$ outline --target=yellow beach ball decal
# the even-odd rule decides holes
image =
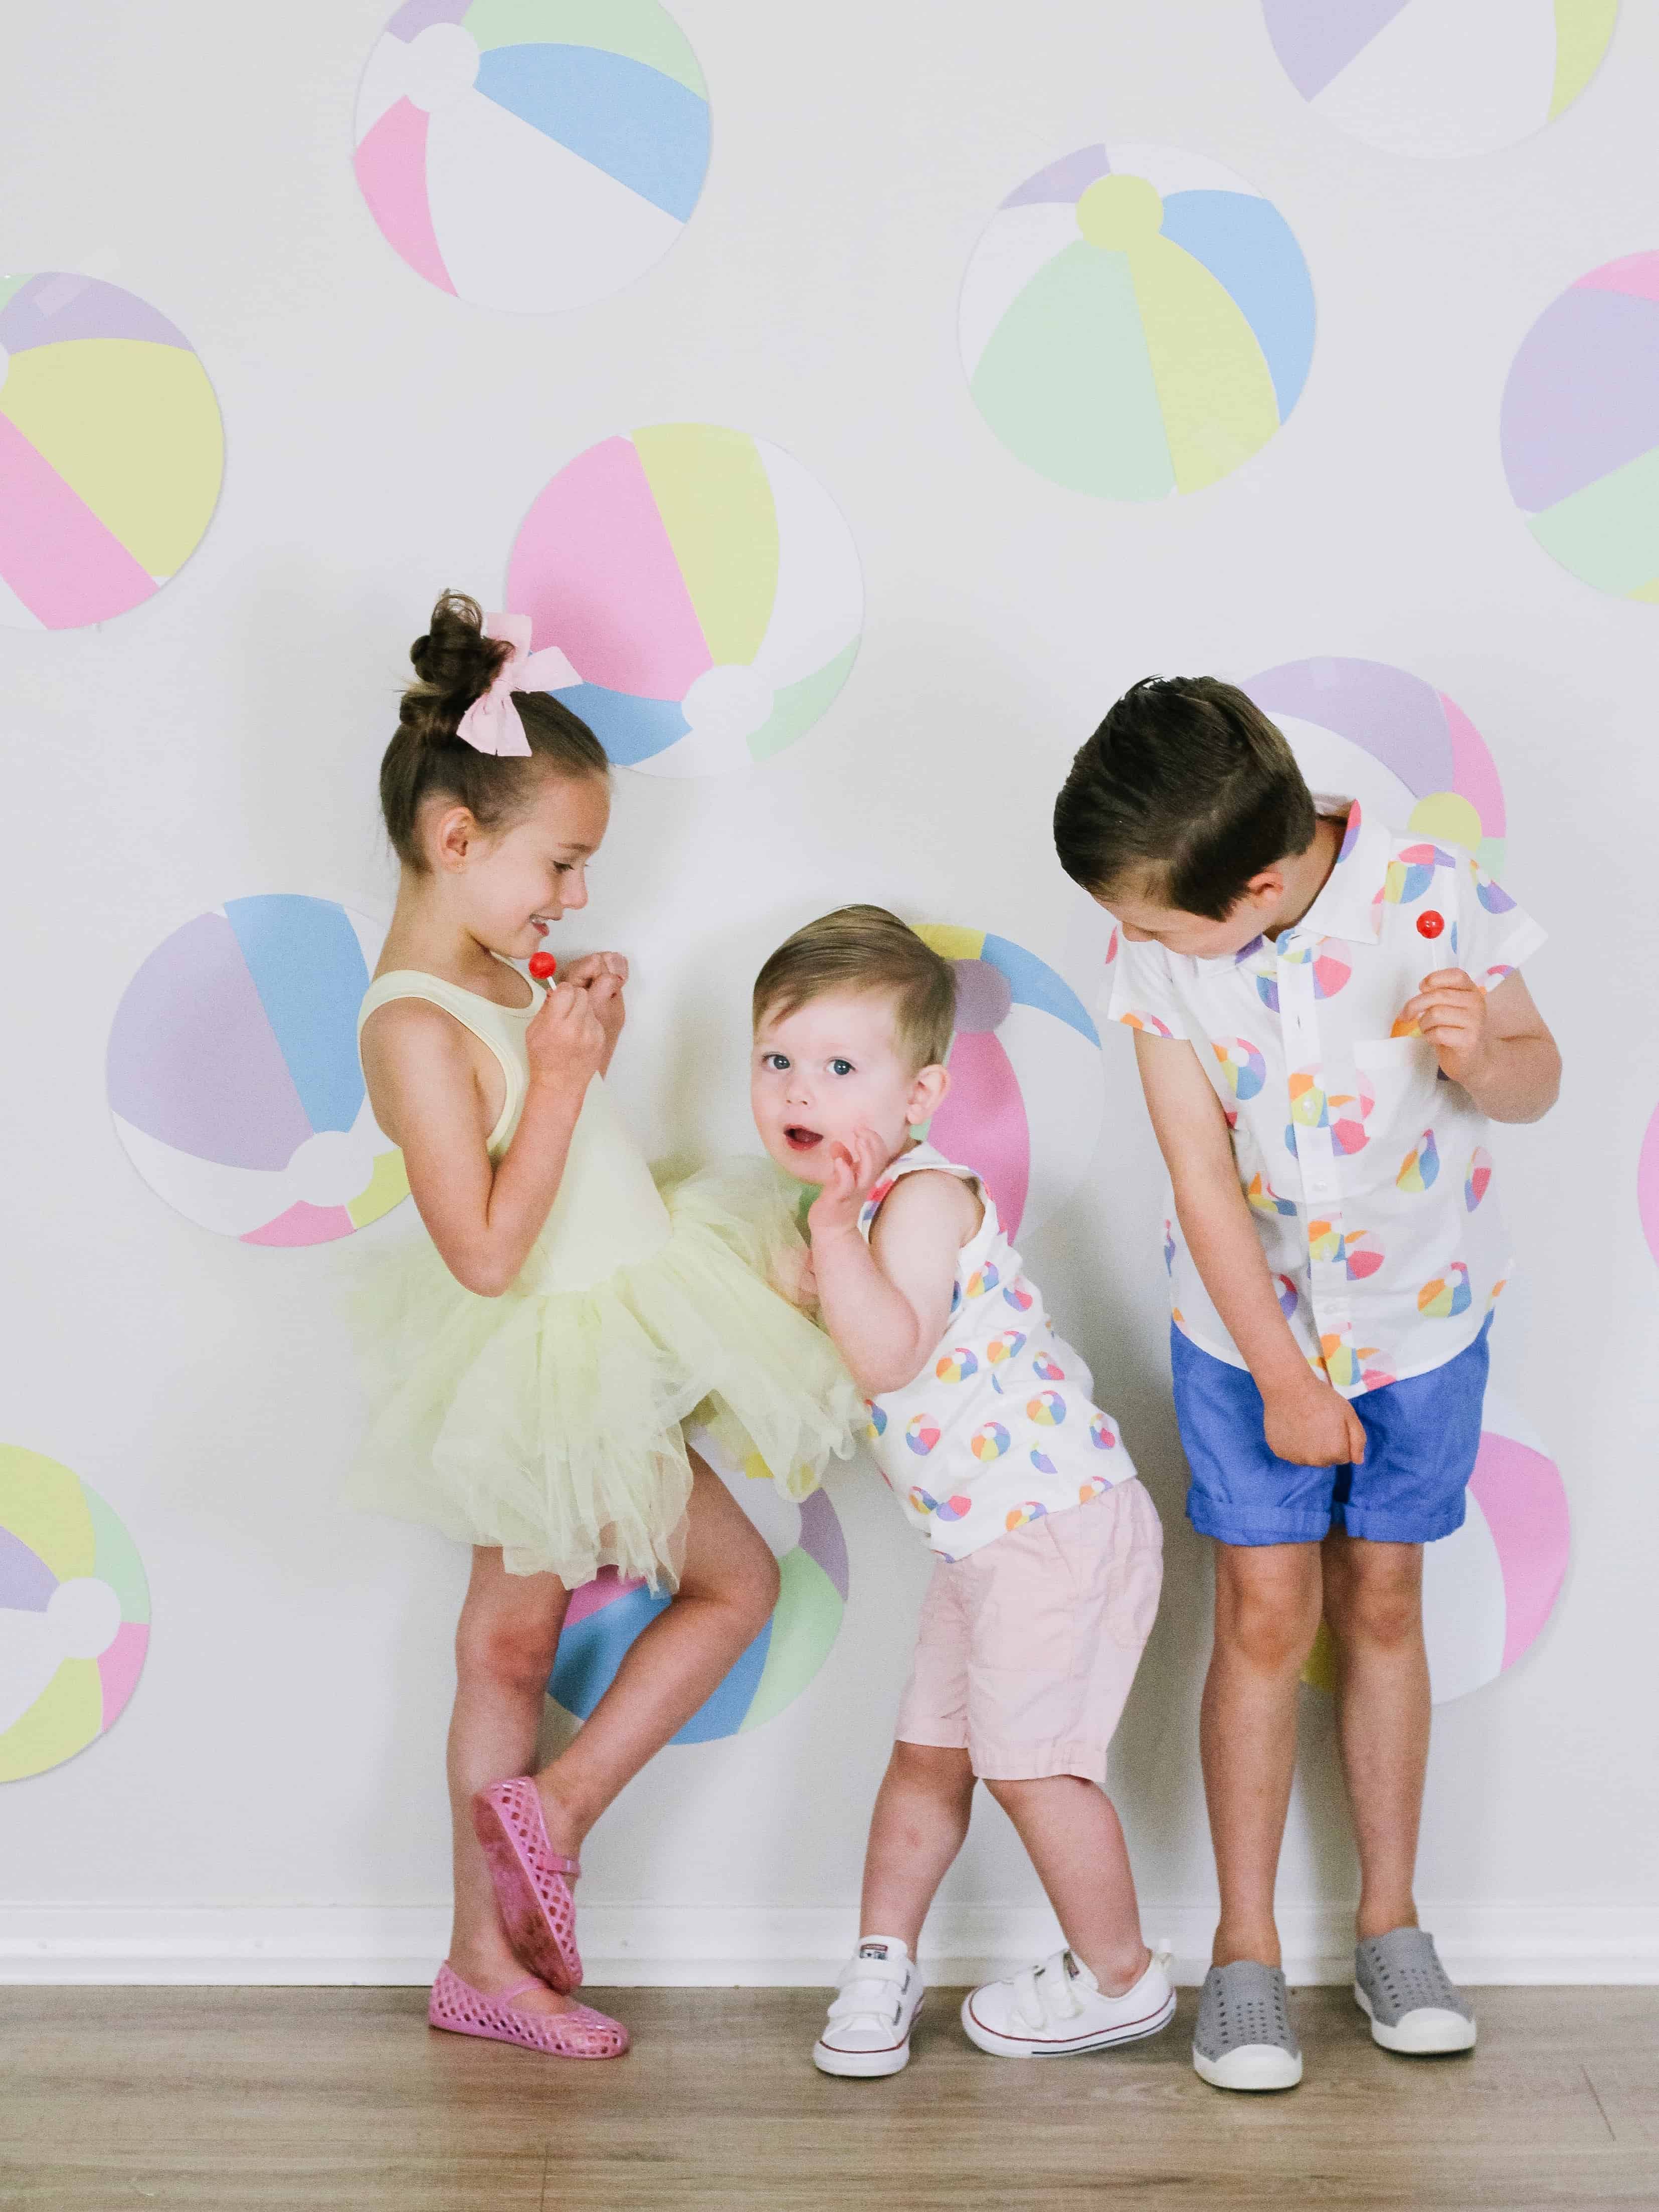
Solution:
[[[1182,151],[1146,145],[1091,146],[1065,156],[1024,183],[991,218],[968,265],[959,306],[959,346],[975,401],[998,437],[1025,464],[1061,485],[1111,500],[1139,501],[1197,490],[1225,476],[1263,447],[1297,404],[1311,362],[1316,307],[1305,260],[1284,218],[1261,193],[1216,163]]]
[[[130,1535],[106,1503],[65,1467],[41,1455],[14,1446],[0,1446],[0,1781],[16,1780],[44,1771],[73,1757],[109,1729],[136,1688],[149,1645],[149,1601],[145,1573]]]
[[[70,272],[0,276],[0,623],[53,629],[97,624],[145,602],[184,565],[206,531],[220,493],[224,435],[218,405],[204,367],[185,335],[146,301],[115,285]]]

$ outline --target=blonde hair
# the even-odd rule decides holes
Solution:
[[[955,1019],[956,988],[952,966],[897,916],[873,904],[843,907],[805,926],[773,952],[755,980],[752,1010],[755,1030],[772,1013],[792,1014],[813,1000],[837,991],[884,993],[892,1000],[896,1042],[915,1069],[947,1062]]]

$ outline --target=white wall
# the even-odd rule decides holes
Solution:
[[[1563,122],[1522,147],[1467,163],[1411,163],[1338,136],[1291,89],[1252,6],[852,0],[833,11],[677,0],[712,88],[716,153],[701,209],[667,260],[625,295],[572,316],[514,320],[442,297],[392,256],[361,204],[349,166],[353,94],[380,0],[295,0],[277,16],[165,1],[150,11],[31,9],[9,24],[0,100],[11,266],[94,270],[140,293],[184,327],[213,375],[228,428],[224,497],[196,557],[150,604],[95,632],[0,635],[8,803],[1,1438],[51,1453],[104,1492],[136,1535],[154,1590],[152,1656],[129,1713],[81,1759],[0,1793],[0,1938],[18,1972],[110,1972],[112,1952],[268,1943],[329,1971],[419,1971],[448,1879],[441,1754],[463,1557],[434,1536],[348,1516],[335,1501],[361,1414],[342,1318],[352,1245],[263,1251],[192,1229],[137,1179],[110,1130],[101,1070],[109,1018],[136,962],[178,922],[229,896],[284,889],[390,907],[372,792],[407,641],[440,585],[497,597],[517,522],[556,468],[609,430],[666,418],[732,422],[790,448],[836,496],[860,547],[869,615],[857,670],[826,720],[771,765],[718,782],[622,777],[589,936],[628,948],[639,976],[617,1088],[648,1147],[694,1158],[746,1146],[744,999],[758,958],[805,915],[859,896],[1013,935],[1093,997],[1104,928],[1052,863],[1047,815],[1069,754],[1125,683],[1151,670],[1248,672],[1307,653],[1363,654],[1413,667],[1455,696],[1491,743],[1510,805],[1510,883],[1555,933],[1528,973],[1569,1060],[1564,1103],[1545,1124],[1498,1137],[1524,1272],[1499,1317],[1494,1371],[1557,1453],[1572,1502],[1576,1559],[1553,1625],[1521,1668],[1437,1716],[1420,1891],[1466,1960],[1494,1973],[1659,1972],[1651,1635],[1659,1279],[1635,1218],[1635,1156],[1659,1091],[1659,1034],[1644,1016],[1655,958],[1653,610],[1598,597],[1535,549],[1504,489],[1495,426],[1508,362],[1538,311],[1570,280],[1615,255],[1655,246],[1651,110],[1659,18],[1632,3],[1601,75]],[[963,387],[953,322],[962,267],[992,206],[1046,159],[1112,133],[1202,150],[1267,191],[1297,232],[1319,298],[1314,371],[1287,428],[1210,492],[1150,507],[1105,505],[1045,483],[994,442]],[[835,1482],[852,1557],[852,1603],[831,1661],[784,1717],[744,1738],[665,1753],[595,1832],[583,1894],[601,1954],[816,1975],[850,1929],[864,1825],[927,1563],[866,1467]],[[1209,1591],[1203,1551],[1182,1521],[1154,1171],[1126,1037],[1112,1036],[1099,1176],[1028,1256],[1122,1425],[1166,1520],[1170,1561],[1163,1613],[1114,1756],[1150,1926],[1199,1949],[1213,1882],[1194,1750]],[[1324,1703],[1312,1696],[1281,1888],[1304,1968],[1334,1957],[1354,1881]],[[948,1887],[945,1948],[969,1956],[1024,1941],[1036,1885],[988,1805]],[[281,1972],[281,1961],[207,1957],[203,1972]]]

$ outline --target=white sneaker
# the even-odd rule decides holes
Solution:
[[[989,2054],[1018,2057],[1072,2055],[1138,2039],[1158,2033],[1173,2017],[1176,2001],[1168,1978],[1169,1954],[1160,1952],[1130,1990],[1118,1997],[1103,1993],[1092,1972],[1067,1949],[1009,1978],[984,1984],[970,1992],[962,2006],[961,2022],[970,2040]]]
[[[813,2048],[812,2060],[818,2069],[830,2075],[872,2079],[896,2074],[908,2063],[910,2032],[925,1996],[925,1983],[905,1944],[896,1939],[867,1936],[837,1978],[838,1995],[830,2007],[825,2030]]]

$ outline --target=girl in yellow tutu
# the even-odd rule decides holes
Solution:
[[[376,1120],[399,1146],[428,1237],[388,1262],[370,1347],[383,1371],[378,1406],[349,1493],[356,1504],[433,1525],[475,1548],[457,1636],[458,1686],[447,1751],[455,1841],[453,1947],[432,1992],[432,2024],[574,2057],[620,2056],[627,2032],[569,1996],[581,1978],[571,1896],[580,1844],[599,1813],[696,1710],[766,1622],[779,1588],[773,1556],[718,1477],[684,1442],[693,1415],[763,1462],[791,1498],[808,1492],[864,1409],[828,1340],[769,1282],[800,1275],[801,1240],[771,1171],[696,1178],[660,1191],[611,1108],[603,1079],[623,1026],[627,962],[615,952],[585,955],[545,989],[515,969],[586,896],[586,872],[608,826],[609,767],[599,743],[545,688],[577,680],[560,654],[527,653],[529,623],[447,593],[410,653],[416,674],[380,769],[382,811],[403,870],[395,914],[359,1020],[360,1050]],[[677,1589],[677,1600],[641,1635],[569,1749],[533,1774],[543,1700],[570,1592],[606,1566]]]

